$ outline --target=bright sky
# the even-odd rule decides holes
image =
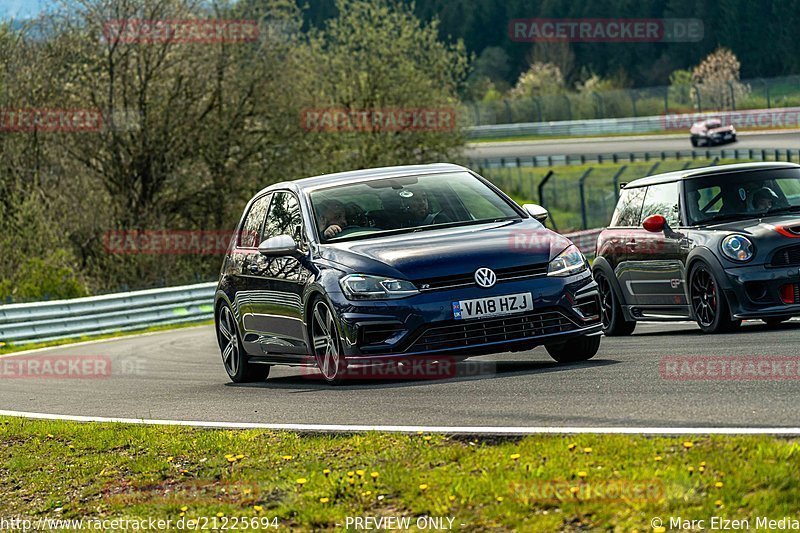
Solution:
[[[22,19],[34,17],[37,15],[46,7],[53,4],[52,0],[0,0],[0,19]]]

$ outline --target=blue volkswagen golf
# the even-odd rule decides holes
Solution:
[[[223,264],[215,301],[215,325],[224,366],[233,382],[265,380],[272,365],[316,366],[326,382],[337,383],[350,369],[418,358],[460,360],[471,356],[544,347],[557,362],[587,361],[597,353],[601,336],[598,292],[584,256],[568,239],[542,226],[548,212],[532,203],[521,207],[496,187],[469,169],[450,164],[382,168],[331,174],[272,185],[256,194],[246,207]]]

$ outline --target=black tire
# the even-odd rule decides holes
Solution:
[[[600,271],[594,272],[594,278],[598,286],[598,290],[600,298],[600,312],[604,335],[609,336],[628,336],[632,334],[636,326],[636,321],[626,321],[621,306],[621,305],[609,279]]]
[[[326,382],[331,385],[340,384],[347,369],[347,365],[341,349],[341,339],[336,318],[327,302],[323,299],[318,297],[312,302],[309,320],[309,338],[312,344],[311,351],[321,375]]]
[[[689,298],[696,321],[703,332],[712,334],[734,332],[741,326],[741,320],[731,319],[730,307],[726,297],[712,268],[703,262],[699,262],[692,268],[689,278]]]
[[[591,359],[598,351],[601,340],[601,335],[599,335],[574,338],[563,343],[547,345],[545,347],[550,356],[556,361],[560,363],[568,363],[585,361]]]
[[[691,143],[693,147],[698,147],[698,142],[696,138],[695,137],[691,137]]]
[[[762,319],[765,324],[770,328],[774,328],[779,326],[792,318],[792,316],[782,316],[778,317],[774,317],[766,318]]]
[[[235,383],[243,383],[264,381],[269,376],[270,366],[265,364],[253,364],[248,361],[248,356],[243,347],[237,323],[231,309],[227,304],[223,304],[219,309],[216,325],[216,331],[224,367],[230,379]]]

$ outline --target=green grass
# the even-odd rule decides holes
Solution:
[[[20,345],[8,344],[0,342],[0,355],[49,347],[71,344],[88,341],[105,339],[136,335],[144,333],[154,332],[213,324],[213,320],[203,320],[205,321],[192,322],[177,324],[168,324],[164,325],[147,327],[135,330],[113,332],[100,335],[87,335],[74,338]]]
[[[660,438],[582,434],[571,436],[534,436],[518,439],[455,438],[440,435],[366,434],[340,435],[302,435],[290,432],[214,430],[168,427],[55,422],[0,417],[0,517],[98,518],[151,517],[170,519],[208,517],[277,517],[280,525],[295,528],[334,528],[349,516],[442,516],[455,518],[455,528],[535,531],[600,529],[649,531],[652,516],[711,517],[797,516],[800,505],[800,482],[796,476],[800,449],[799,442],[763,436],[711,436]]]

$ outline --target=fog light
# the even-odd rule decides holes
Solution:
[[[780,287],[780,295],[781,299],[784,304],[793,304],[800,300],[800,297],[798,297],[798,292],[800,292],[800,287],[795,284],[788,284]]]

